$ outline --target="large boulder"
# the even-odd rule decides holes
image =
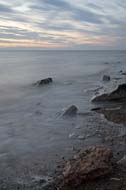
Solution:
[[[53,79],[51,78],[44,78],[46,79],[39,80],[35,83],[33,84],[39,86],[40,86],[48,84],[53,82]]]
[[[68,162],[67,163],[64,169],[63,176],[62,185],[60,186],[65,187],[77,187],[81,185],[83,183],[88,182],[97,178],[104,176],[108,174],[112,171],[113,166],[112,159],[113,158],[111,150],[103,147],[91,147],[85,151],[78,154],[74,156],[74,158]]]
[[[64,111],[63,115],[65,116],[69,116],[76,115],[78,110],[78,108],[74,105],[73,105],[69,107]]]
[[[93,98],[92,100],[93,102],[102,101],[118,101],[116,100],[122,101],[126,101],[126,84],[122,84],[118,86],[118,88],[110,93],[106,94],[108,93],[104,94],[102,94]]]

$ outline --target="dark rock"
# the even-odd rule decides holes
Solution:
[[[103,77],[103,81],[110,81],[111,79],[112,78],[108,75],[104,75]]]
[[[97,111],[95,112],[101,111],[102,108],[100,107],[95,107],[97,108],[92,108],[91,111]]]
[[[123,72],[120,74],[125,75],[126,75],[126,72]]]
[[[104,101],[108,101],[108,94],[101,94],[101,95],[93,97],[92,100],[92,102],[97,102]]]
[[[47,78],[40,80],[33,84],[39,86],[40,86],[52,83],[53,81],[53,79],[51,78]]]
[[[88,149],[87,150],[76,155],[74,157],[71,161],[67,162],[67,163],[64,169],[62,183],[61,181],[61,186],[64,187],[72,187],[74,188],[80,186],[85,183],[96,179],[97,178],[104,176],[108,174],[112,171],[113,166],[112,165],[112,158],[113,158],[111,150],[103,147],[92,147]]]
[[[65,111],[63,115],[73,115],[77,114],[78,109],[75,105],[71,105],[73,106],[68,107]]]
[[[121,101],[125,101],[126,99],[126,84],[123,84],[119,85],[117,89],[108,94],[104,94],[97,96],[91,100],[94,102],[101,101],[118,101],[116,100]]]

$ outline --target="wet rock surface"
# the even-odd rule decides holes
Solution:
[[[124,105],[120,106],[122,107],[112,108],[114,107],[110,108],[107,108],[103,107],[105,108],[100,107],[96,108],[93,108],[92,111],[95,111],[104,115],[105,118],[109,121],[114,122],[118,124],[126,124],[126,106]]]
[[[73,105],[69,107],[64,111],[63,115],[65,116],[69,116],[76,115],[78,111],[78,108],[74,105]]]
[[[39,86],[41,86],[49,84],[53,82],[53,79],[51,78],[44,78],[46,79],[39,80],[35,83],[34,84],[34,85]]]
[[[85,151],[78,154],[74,156],[74,158],[66,164],[66,165],[63,172],[63,177],[61,185],[60,189],[61,188],[74,187],[74,188],[81,185],[81,184],[85,182],[94,180],[102,176],[104,176],[110,173],[111,172],[113,167],[112,162],[112,153],[110,149],[107,149],[103,147],[91,147]]]
[[[95,111],[99,113],[103,114],[106,119],[112,122],[114,122],[118,124],[126,124],[126,85],[125,83],[123,84],[118,85],[117,89],[112,91],[111,93],[108,93],[97,96],[94,98],[93,98],[92,102],[98,102],[102,103],[101,107],[96,107],[91,109],[91,111]],[[105,103],[108,102],[107,104]]]
[[[93,101],[91,102],[106,101],[125,101],[126,97],[126,84],[122,84],[118,86],[118,88],[110,93],[100,94],[102,95],[97,96],[91,100]]]

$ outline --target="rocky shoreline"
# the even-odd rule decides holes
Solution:
[[[110,92],[105,94],[97,95],[94,99],[93,97],[93,102],[95,102],[95,107],[90,111],[94,111],[93,115],[88,117],[92,117],[92,124],[96,129],[95,137],[101,137],[101,146],[97,145],[91,146],[87,146],[80,150],[76,152],[74,156],[70,160],[66,161],[58,167],[58,174],[57,171],[54,178],[54,182],[49,184],[50,185],[45,186],[43,190],[102,190],[125,190],[126,188],[126,130],[125,126],[126,122],[126,83],[116,84],[117,87]],[[111,78],[107,76],[102,78],[107,78],[107,82],[111,80]],[[122,81],[122,77],[117,77],[119,78],[117,81],[121,79]],[[123,75],[123,81],[125,81],[125,77]],[[99,106],[97,108],[97,101]],[[96,122],[95,125],[93,122]],[[100,107],[99,105],[100,101]]]

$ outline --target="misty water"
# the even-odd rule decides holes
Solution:
[[[126,64],[126,51],[1,51],[0,54],[0,163],[0,167],[4,177],[11,176],[12,179],[19,178],[20,174],[24,172],[25,168],[32,168],[32,175],[35,173],[39,174],[40,164],[43,168],[41,161],[45,159],[45,163],[52,161],[54,155],[63,152],[69,153],[68,147],[81,142],[74,139],[73,140],[69,138],[69,134],[72,133],[75,128],[81,124],[82,119],[81,117],[67,118],[62,117],[63,111],[65,108],[71,105],[76,105],[78,108],[80,113],[85,113],[90,111],[91,105],[90,100],[93,94],[91,89],[95,89],[103,85],[101,79],[104,72],[109,73],[114,64],[114,70],[119,70],[119,64]],[[49,77],[53,77],[53,84],[43,86],[41,87],[35,86],[32,84],[38,80]]]

